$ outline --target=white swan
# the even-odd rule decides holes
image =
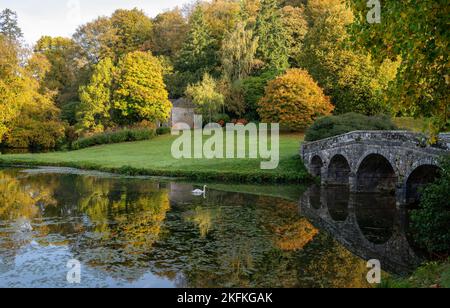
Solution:
[[[17,226],[19,232],[27,233],[25,232],[31,232],[33,231],[33,227],[31,226],[30,222],[24,219],[22,219],[18,221]]]
[[[197,189],[193,191],[192,192],[193,195],[198,196],[204,195],[204,196],[206,195],[206,191],[207,185],[204,185],[203,190]]]

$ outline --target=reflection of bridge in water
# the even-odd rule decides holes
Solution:
[[[316,226],[327,231],[339,242],[356,255],[367,260],[376,259],[380,260],[384,270],[400,274],[407,273],[421,261],[411,247],[406,236],[407,216],[405,208],[396,208],[396,197],[383,194],[372,194],[350,193],[348,188],[342,187],[325,187],[313,186],[305,193],[300,202],[300,210],[302,215],[306,217]]]

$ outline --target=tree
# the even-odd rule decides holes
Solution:
[[[217,67],[217,47],[216,42],[212,36],[209,27],[204,18],[203,9],[199,4],[195,9],[190,18],[190,30],[179,54],[175,62],[175,70],[183,72],[188,72],[193,75],[194,82],[200,80],[204,73],[210,73]]]
[[[400,56],[402,60],[401,67],[398,74],[396,91],[392,92],[392,100],[396,102],[396,110],[406,114],[417,116],[434,116],[437,130],[444,130],[450,126],[449,81],[448,55],[449,45],[448,23],[449,7],[447,2],[430,0],[418,1],[383,1],[381,24],[369,24],[367,20],[368,10],[366,1],[360,0],[348,0],[356,16],[356,20],[352,32],[354,41],[368,50],[381,62],[386,58],[395,59]]]
[[[300,57],[303,47],[303,42],[307,32],[308,32],[308,24],[305,15],[303,7],[298,7],[286,6],[282,8],[282,19],[284,28],[286,32],[286,38],[289,58],[289,62],[291,66],[298,66],[298,61]]]
[[[8,128],[10,121],[11,121],[18,116],[20,108],[19,104],[20,100],[18,98],[20,94],[20,90],[22,85],[21,80],[19,75],[20,69],[18,58],[17,49],[18,48],[15,43],[3,35],[0,35],[0,142],[5,134],[8,132]]]
[[[0,33],[9,39],[15,41],[19,41],[23,36],[23,35],[22,31],[18,25],[17,17],[17,13],[7,8],[0,12]]]
[[[251,72],[254,66],[255,59],[255,55],[258,45],[258,38],[254,38],[252,30],[246,30],[246,23],[240,22],[232,32],[227,35],[223,42],[221,52],[221,58],[223,74],[226,79],[232,82],[236,80],[240,80],[248,76]]]
[[[193,103],[197,106],[197,111],[202,114],[206,118],[208,118],[210,123],[212,120],[212,116],[220,111],[220,109],[223,105],[224,101],[224,98],[222,94],[218,93],[217,88],[217,83],[209,74],[205,73],[202,81],[198,83],[193,85],[189,85],[186,90],[186,96],[191,99]]]
[[[244,79],[240,82],[240,86],[245,103],[245,107],[246,117],[253,120],[260,120],[259,115],[257,111],[258,107],[258,103],[260,99],[264,96],[266,85],[272,80],[278,76],[279,72],[270,70],[264,72],[257,76],[251,76]]]
[[[450,156],[442,158],[440,177],[433,183],[425,187],[422,193],[419,209],[412,211],[412,233],[417,244],[432,255],[440,256],[448,256],[450,253],[450,232],[448,227],[450,223],[450,202],[448,196],[450,189]]]
[[[263,69],[285,70],[288,66],[288,52],[286,31],[284,27],[281,12],[278,7],[277,0],[261,0],[261,7],[258,14],[256,22],[255,33],[254,33],[259,39],[259,45],[257,51],[257,58],[264,63]]]
[[[78,99],[78,88],[84,73],[85,66],[81,64],[78,58],[80,52],[79,48],[72,39],[60,37],[54,37],[44,36],[39,39],[34,48],[34,52],[45,56],[50,63],[50,69],[47,73],[43,81],[43,86],[57,93],[55,98],[58,105],[62,107],[67,103]]]
[[[150,40],[152,35],[152,29],[153,25],[151,19],[141,10],[135,8],[131,10],[124,10],[120,9],[115,11],[111,17],[111,22],[112,26],[115,30],[116,40],[115,39],[114,51],[116,55],[116,60],[120,59],[123,55],[143,48],[144,44]]]
[[[332,99],[338,113],[358,112],[367,115],[372,115],[390,112],[390,107],[386,98],[391,82],[395,77],[398,66],[396,61],[385,60],[381,66],[374,62],[370,54],[356,49],[350,44],[347,28],[354,20],[353,12],[340,0],[311,0],[306,7],[306,13],[310,28],[305,38],[303,52],[299,62],[302,67],[306,69]]]
[[[117,31],[113,26],[110,18],[106,17],[100,17],[95,20],[79,27],[73,36],[73,39],[81,49],[83,57],[91,64],[96,64],[103,59],[107,58],[116,59],[114,49],[117,39]]]
[[[116,82],[117,88],[114,93],[114,107],[118,113],[118,121],[125,124],[139,122],[145,120],[153,122],[160,121],[166,121],[169,117],[172,106],[168,98],[168,94],[164,84],[162,68],[157,58],[146,52],[136,51],[126,55],[124,58],[119,61]]]
[[[179,8],[157,15],[153,22],[153,32],[149,47],[154,55],[160,55],[170,57],[172,58],[180,51],[189,29],[188,24]]]
[[[112,90],[114,70],[114,66],[112,60],[107,58],[100,61],[95,67],[89,83],[88,85],[80,87],[79,95],[81,101],[78,114],[78,124],[81,129],[95,132],[102,131],[111,124],[112,100]]]
[[[322,90],[306,71],[299,69],[290,69],[283,75],[270,82],[267,87],[265,96],[261,99],[258,111],[263,122],[272,123],[279,123],[283,126],[297,130],[302,130],[313,124],[316,119],[322,116],[331,114],[334,108],[329,98],[325,96]]]
[[[55,105],[53,99],[54,94],[41,86],[42,80],[50,68],[50,64],[44,56],[40,55],[33,55],[27,62],[26,66],[20,69],[20,77],[16,80],[12,86],[14,91],[19,94],[12,103],[16,105],[18,113],[8,124],[8,131],[4,139],[4,144],[9,147],[20,148],[54,148],[64,139],[65,128],[59,119],[60,110]]]
[[[74,41],[80,46],[86,59],[92,64],[96,64],[101,60],[105,58],[109,58],[113,59],[114,63],[117,63],[121,57],[130,52],[145,49],[145,44],[149,42],[152,36],[152,20],[144,14],[144,12],[136,8],[131,10],[116,10],[111,17],[101,17],[93,21],[79,27],[73,37]]]
[[[230,31],[235,28],[239,20],[240,5],[238,1],[230,0],[214,0],[210,2],[203,2],[204,18],[206,23],[208,24],[211,31],[211,36],[217,41],[218,45],[220,45],[226,34]]]
[[[260,8],[260,0],[242,0],[240,4],[241,8],[240,9],[240,13],[239,13],[241,21],[245,21],[247,24],[248,28],[254,30],[256,23],[257,16]]]

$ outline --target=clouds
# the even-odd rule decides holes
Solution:
[[[109,15],[117,9],[121,8],[130,9],[136,7],[144,10],[146,14],[152,17],[165,10],[191,2],[190,0],[62,0],[43,0],[39,1],[33,0],[1,0],[0,9],[9,8],[17,12],[19,20],[19,24],[23,31],[26,43],[33,44],[43,35],[60,36],[71,36],[78,26],[84,23],[92,20],[100,16]]]

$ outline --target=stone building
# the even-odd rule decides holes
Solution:
[[[185,98],[178,98],[180,99],[171,100],[173,107],[169,124],[170,127],[177,129],[179,124],[180,123],[184,123],[188,124],[192,129],[194,125],[194,121],[195,107],[191,101]]]

